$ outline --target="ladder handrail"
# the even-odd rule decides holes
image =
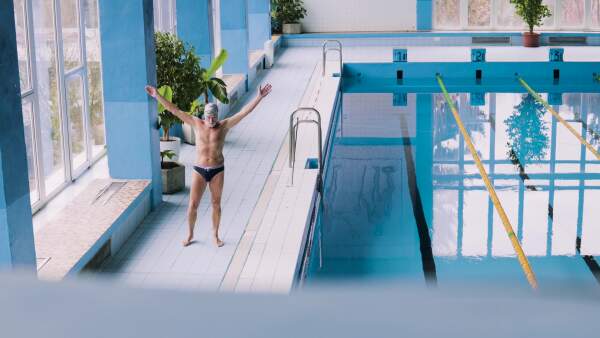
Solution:
[[[325,40],[322,45],[322,55],[323,59],[322,68],[322,76],[324,77],[326,74],[326,67],[327,53],[330,51],[337,51],[339,52],[340,70],[340,74],[343,70],[343,50],[342,43],[338,40]],[[329,43],[335,43],[339,46],[337,48],[333,47],[329,47]]]
[[[297,137],[299,124],[304,123],[313,123],[317,125],[318,133],[318,154],[319,176],[318,175],[319,183],[319,192],[321,188],[323,164],[322,151],[322,139],[321,116],[320,112],[316,109],[312,107],[298,107],[290,116],[289,139],[289,167],[292,168],[292,174],[291,179],[293,185],[293,179],[295,167],[295,161]],[[300,112],[305,112],[307,111],[316,114],[316,119],[300,119],[296,118],[296,114]]]

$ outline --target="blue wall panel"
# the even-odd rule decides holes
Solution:
[[[256,50],[263,49],[265,41],[270,40],[271,38],[271,25],[270,4],[270,0],[248,0],[248,18],[249,40],[250,50]]]
[[[432,30],[432,26],[433,10],[432,0],[417,0],[417,30],[421,31],[425,31]]]
[[[212,25],[210,0],[179,0],[176,2],[177,10],[177,29],[178,37],[195,48],[196,53],[201,57],[201,62],[203,67],[207,68],[210,64],[213,57]]]
[[[0,74],[0,133],[0,270],[14,268],[24,268],[35,271],[35,249],[33,239],[32,214],[30,205],[28,169],[21,102],[19,73],[13,5],[13,1],[1,1],[0,6]]]
[[[229,74],[237,73],[248,75],[249,60],[248,56],[249,44],[247,13],[247,0],[221,0],[220,5],[221,33],[221,42],[222,48],[228,51],[229,57],[223,68],[224,73]]]
[[[100,11],[103,77],[105,107],[105,117],[109,170],[112,178],[123,179],[152,179],[152,203],[154,207],[162,200],[160,163],[159,134],[155,127],[157,123],[156,102],[145,93],[144,88],[146,84],[156,85],[156,64],[154,48],[153,5],[151,0],[105,0],[100,2]]]

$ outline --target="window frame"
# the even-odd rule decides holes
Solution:
[[[437,24],[438,18],[438,13],[435,0],[433,0],[433,12],[432,14],[434,30],[449,31],[465,30],[470,31],[524,31],[525,25],[519,27],[515,26],[502,26],[498,24],[498,14],[500,1],[509,1],[507,0],[490,0],[490,24],[482,26],[469,26],[468,12],[469,0],[458,0],[459,22],[457,26],[441,25]],[[584,18],[581,24],[569,25],[565,25],[561,23],[562,7],[562,2],[570,0],[549,0],[553,7],[552,24],[543,26],[538,29],[541,31],[588,31],[592,32],[596,31],[600,31],[600,23],[596,26],[592,26],[592,0],[583,0],[583,4]]]
[[[56,67],[58,100],[57,105],[58,114],[60,118],[61,144],[63,167],[63,181],[50,191],[46,190],[46,179],[43,155],[42,136],[39,99],[37,91],[37,56],[35,48],[34,29],[33,0],[23,0],[25,5],[25,22],[28,53],[28,67],[31,83],[31,89],[21,92],[22,101],[28,100],[32,101],[32,114],[31,118],[32,130],[32,150],[36,176],[36,187],[38,199],[31,204],[32,212],[35,213],[85,172],[106,154],[106,146],[94,155],[92,149],[92,133],[89,112],[89,79],[87,59],[87,45],[85,27],[86,22],[84,0],[75,0],[77,7],[79,33],[79,56],[81,60],[80,65],[68,71],[65,70],[65,65],[62,35],[61,0],[51,0],[51,9],[53,16],[51,23],[56,44],[55,56],[56,60],[52,66]],[[70,123],[67,108],[67,80],[74,77],[80,77],[82,82],[82,116],[84,127],[84,136],[86,160],[79,168],[73,168],[71,146]],[[98,30],[101,24],[98,17]],[[100,72],[100,81],[102,81],[102,72]],[[95,15],[99,15],[98,10]],[[104,125],[104,135],[106,129]]]

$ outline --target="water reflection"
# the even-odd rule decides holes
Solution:
[[[526,94],[519,105],[515,106],[513,113],[503,122],[506,124],[508,140],[508,157],[518,167],[521,172],[525,170],[523,163],[540,160],[545,157],[549,142],[548,127],[543,118],[545,111],[545,107],[529,94]]]
[[[409,279],[423,279],[422,238],[419,234],[420,223],[425,223],[431,235],[431,249],[440,281],[456,275],[488,275],[493,278],[524,278],[514,256],[514,252],[471,157],[441,94],[408,94],[406,106],[394,106],[393,94],[344,93],[343,112],[337,126],[325,183],[325,207],[322,214],[317,245],[319,268],[312,264],[314,276],[350,278],[391,277]],[[600,228],[596,225],[600,212],[594,205],[600,198],[600,163],[561,125],[527,94],[488,93],[481,105],[472,105],[468,93],[452,94],[465,125],[487,170],[520,241],[537,274],[545,278],[588,280],[593,278],[581,255],[600,255]],[[563,94],[563,104],[555,107],[568,122],[592,142],[600,130],[600,94],[575,94]],[[420,206],[415,205],[413,193],[420,197]],[[577,247],[578,237],[582,240],[579,253]],[[413,192],[410,188],[412,179],[416,184]],[[424,216],[424,221],[415,216],[420,213]]]

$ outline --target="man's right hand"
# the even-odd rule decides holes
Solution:
[[[156,98],[157,92],[156,88],[152,86],[148,85],[146,87],[145,85],[145,90],[151,97]]]

